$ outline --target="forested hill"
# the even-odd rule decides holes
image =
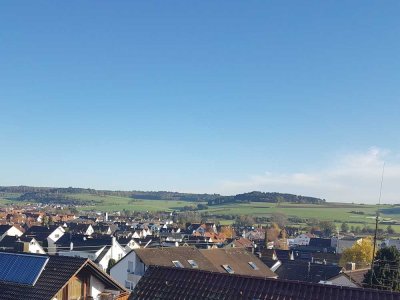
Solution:
[[[312,197],[289,194],[272,192],[261,192],[253,191],[253,192],[241,194],[238,194],[234,196],[224,196],[213,199],[208,201],[208,205],[212,206],[213,205],[219,205],[228,203],[253,202],[265,202],[276,203],[285,202],[298,203],[321,204],[327,201],[323,199]]]
[[[67,203],[71,201],[70,195],[78,195],[87,194],[97,196],[110,196],[125,197],[134,199],[153,200],[168,200],[198,202],[208,202],[209,205],[217,205],[235,202],[267,202],[276,203],[281,202],[304,203],[312,203],[317,204],[325,202],[325,199],[295,195],[294,194],[254,192],[240,194],[233,196],[222,196],[218,194],[203,194],[185,193],[162,191],[120,191],[100,190],[70,187],[66,188],[37,187],[23,186],[0,186],[0,195],[11,194],[18,195],[18,200],[25,201],[33,201],[45,203],[57,202],[58,203]],[[74,204],[80,204],[79,198],[74,198]]]

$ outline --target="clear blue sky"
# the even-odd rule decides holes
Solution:
[[[336,200],[334,191],[289,182],[293,176],[316,176],[320,182],[330,180],[326,173],[340,173],[347,157],[374,155],[378,165],[385,158],[397,173],[400,144],[400,1],[357,1],[3,1],[0,6],[0,185],[76,186],[109,189],[170,190],[229,194],[253,189],[307,194]],[[273,178],[289,178],[287,185],[273,183]]]

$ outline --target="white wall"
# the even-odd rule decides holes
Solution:
[[[147,268],[145,266],[139,259],[134,251],[131,251],[120,261],[114,266],[111,269],[110,273],[111,277],[115,279],[122,286],[126,287],[126,281],[130,282],[131,289],[133,289],[144,273]],[[129,270],[131,272],[128,272],[129,267],[129,262],[131,262],[133,266],[133,270]]]
[[[104,291],[104,287],[105,287],[103,283],[95,277],[93,276],[91,276],[90,279],[90,290],[91,296],[95,299],[97,299],[98,295],[103,291]]]
[[[29,246],[28,251],[31,253],[37,253],[44,254],[46,253],[40,245],[35,239],[33,239],[29,242]]]

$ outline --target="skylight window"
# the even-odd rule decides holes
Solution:
[[[193,268],[198,268],[198,264],[193,260],[188,260],[188,262],[192,267]]]
[[[230,267],[232,266],[226,265],[222,265],[223,268],[230,274],[234,274],[234,270]]]
[[[172,261],[172,263],[173,263],[175,267],[180,268],[184,268],[183,264],[179,261]]]
[[[259,269],[255,263],[253,262],[248,262],[248,263],[251,267],[251,268],[255,270],[259,270]]]

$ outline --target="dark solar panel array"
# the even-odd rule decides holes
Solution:
[[[28,285],[34,285],[37,279],[40,275],[44,268],[48,260],[48,257],[42,256],[25,255],[10,253],[0,253],[0,281],[18,283]]]

